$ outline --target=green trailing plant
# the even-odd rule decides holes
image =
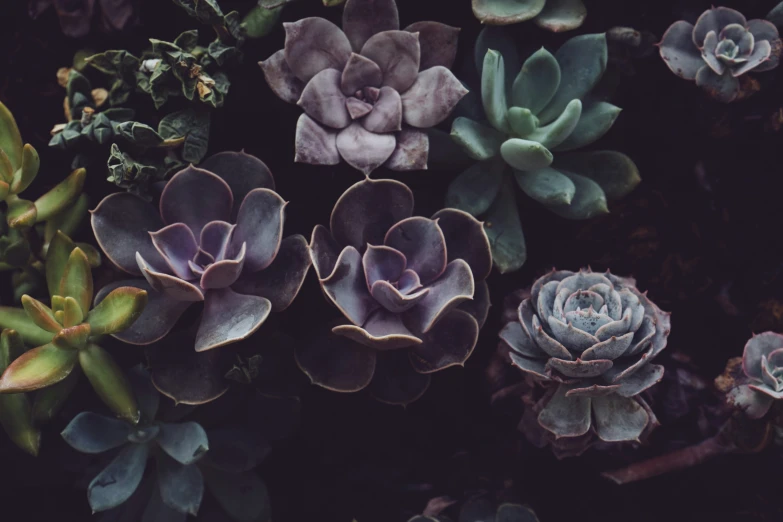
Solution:
[[[123,372],[107,351],[97,344],[101,337],[121,332],[133,324],[143,311],[147,301],[147,291],[129,287],[117,287],[93,307],[93,281],[88,254],[61,232],[57,232],[47,251],[45,274],[51,300],[49,306],[27,295],[22,296],[23,309],[0,306],[0,327],[16,330],[26,344],[37,347],[16,358],[5,370],[0,378],[0,394],[12,394],[42,390],[36,395],[34,410],[36,419],[46,420],[54,414],[72,389],[76,375],[83,372],[100,398],[121,418],[136,424],[139,415],[137,405]]]
[[[577,220],[587,219],[608,212],[607,202],[621,198],[630,192],[640,181],[637,167],[629,157],[617,151],[578,151],[599,139],[612,127],[621,109],[601,99],[595,89],[605,72],[607,63],[606,34],[589,34],[570,38],[554,55],[543,48],[533,54],[519,67],[514,44],[501,28],[484,29],[476,45],[477,68],[481,71],[481,107],[468,107],[473,117],[457,117],[453,123],[451,136],[467,155],[478,162],[459,175],[449,186],[445,203],[476,216],[484,216],[496,266],[503,273],[519,269],[526,261],[526,246],[513,188],[515,183],[530,197],[560,217]]]
[[[32,409],[28,397],[23,393],[0,395],[0,423],[11,440],[20,448],[33,456],[37,456],[40,443],[40,433],[34,426],[32,420]],[[11,363],[25,352],[25,347],[20,335],[14,330],[3,329],[0,335],[0,374],[4,371]]]
[[[22,195],[35,181],[40,165],[39,153],[29,144],[24,144],[12,113],[0,102],[0,202],[0,271],[14,271],[13,284],[17,300],[26,292],[36,292],[43,282],[44,262],[49,243],[59,229],[68,234],[73,233],[87,213],[88,201],[82,190],[86,174],[85,169],[76,169],[60,183],[34,201],[24,199]]]

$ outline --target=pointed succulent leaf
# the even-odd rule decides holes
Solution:
[[[456,177],[449,186],[446,195],[446,206],[462,210],[474,216],[481,215],[488,210],[497,196],[503,181],[503,175],[507,167],[501,157],[476,163]]]
[[[399,29],[399,16],[395,0],[349,0],[345,5],[342,21],[342,26],[353,50],[358,52],[372,36],[385,31],[394,31]]]
[[[578,149],[590,144],[596,141],[609,131],[622,109],[606,102],[592,102],[585,105],[578,123],[569,136],[561,143],[551,149],[557,151],[568,151]]]
[[[695,80],[698,72],[705,64],[700,51],[693,41],[693,25],[684,21],[677,21],[669,27],[665,33],[659,46],[660,55],[670,70],[678,76],[687,80]]]
[[[526,246],[513,189],[510,180],[506,179],[494,202],[488,211],[485,220],[485,229],[491,245],[493,261],[502,274],[518,270],[526,262]]]
[[[147,303],[148,295],[146,291],[135,287],[121,287],[113,290],[105,297],[87,314],[86,321],[91,327],[92,335],[109,335],[121,332],[131,326],[141,315]]]
[[[436,66],[419,73],[409,89],[402,94],[403,118],[406,123],[414,127],[423,129],[435,126],[445,120],[468,91],[449,69],[441,66]]]
[[[297,364],[312,382],[327,389],[343,392],[355,392],[363,389],[370,384],[376,369],[377,351],[369,348],[341,335],[330,333],[320,336],[309,343],[301,343],[297,344],[295,353]]]
[[[591,425],[591,398],[583,396],[567,396],[567,392],[576,386],[560,384],[556,392],[538,416],[538,421],[542,427],[559,437],[577,437],[587,433]]]
[[[95,344],[89,344],[84,348],[78,351],[78,357],[80,365],[95,391],[104,403],[119,417],[133,424],[137,423],[140,415],[136,401],[127,379],[121,369],[110,355],[102,348]]]
[[[605,33],[581,35],[572,38],[562,45],[555,55],[561,70],[561,80],[559,88],[552,99],[538,116],[544,125],[557,118],[564,110],[568,103],[575,99],[581,99],[590,92],[602,77],[607,65],[608,55]]]
[[[69,205],[76,200],[82,191],[86,175],[85,169],[77,169],[64,180],[34,202],[37,213],[37,221],[41,222],[49,219],[65,209]]]
[[[567,219],[581,220],[590,218],[596,215],[608,213],[607,202],[605,193],[597,183],[590,179],[580,175],[567,172],[562,172],[575,184],[575,196],[569,205],[550,206],[549,209],[556,214]]]
[[[94,512],[104,511],[115,507],[125,502],[136,490],[142,479],[146,465],[149,449],[148,444],[130,444],[121,450],[114,460],[93,479],[88,487],[88,499],[90,506]]]
[[[60,283],[67,263],[71,254],[75,247],[74,243],[67,235],[60,231],[54,235],[47,251],[45,267],[46,271],[46,278],[50,296],[60,295]]]
[[[88,207],[89,201],[87,195],[82,193],[76,201],[65,210],[54,216],[46,222],[44,236],[47,247],[58,231],[60,231],[66,235],[70,235],[76,232],[83,219],[88,213]],[[90,257],[89,253],[85,252]]]
[[[305,83],[294,75],[294,74],[285,58],[285,50],[279,50],[264,61],[258,62],[263,72],[266,82],[275,94],[284,101],[294,104],[300,99]]]
[[[295,140],[295,162],[317,165],[336,165],[340,163],[340,155],[336,144],[337,132],[321,125],[306,114],[302,114],[297,122]]]
[[[508,106],[506,90],[505,68],[503,56],[496,51],[489,49],[484,59],[481,83],[482,101],[487,119],[496,130],[505,133],[510,133],[510,128],[507,118]]]
[[[370,37],[362,47],[361,54],[379,66],[383,76],[383,85],[390,87],[402,94],[412,86],[418,75],[420,67],[420,47],[417,33],[412,33],[405,31],[391,30],[378,33]]]
[[[183,223],[190,227],[195,237],[199,237],[202,229],[207,223],[214,221],[226,221],[230,218],[233,201],[233,195],[229,186],[223,179],[212,173],[205,170],[190,166],[175,174],[166,185],[160,197],[160,214],[165,224]]]
[[[63,348],[54,344],[50,343],[31,350],[18,357],[5,371],[0,378],[0,393],[15,393],[33,391],[56,383],[67,377],[74,367],[78,358],[78,352],[70,348]]]
[[[28,397],[23,393],[16,394],[0,394],[0,424],[13,442],[21,449],[32,455],[37,456],[40,443],[40,432],[33,426],[31,408]],[[0,335],[0,375],[12,361],[23,354],[25,348],[21,337],[16,331],[5,329]]]
[[[283,23],[286,34],[285,49],[285,60],[296,77],[303,82],[308,82],[317,74],[326,69],[333,69],[342,70],[351,55],[351,45],[342,30],[331,22],[322,18],[313,17],[300,20],[294,23]]]
[[[84,318],[84,314],[78,302],[73,297],[65,297],[64,302],[62,327],[69,328],[75,326],[81,323]]]
[[[106,417],[90,412],[82,412],[73,419],[60,434],[68,444],[79,452],[93,454],[101,453],[120,446],[128,442],[128,437],[132,429],[130,425],[122,421]]]
[[[341,156],[348,164],[367,175],[387,161],[394,151],[396,146],[396,140],[394,134],[376,134],[366,130],[359,122],[354,122],[338,134],[336,138],[336,146]]]
[[[166,423],[162,424],[160,433],[156,441],[160,446],[168,455],[181,464],[186,465],[191,464],[200,459],[209,448],[207,435],[204,429],[197,422],[186,422],[184,423]]]
[[[524,139],[513,138],[506,141],[502,144],[500,149],[501,155],[506,162],[515,169],[525,171],[542,169],[549,166],[553,160],[553,155],[545,146],[538,142]]]
[[[6,218],[8,226],[15,229],[32,227],[38,221],[37,216],[37,209],[33,202],[23,199],[17,199],[8,203]]]
[[[584,176],[597,183],[605,193],[607,200],[615,201],[629,194],[641,181],[638,169],[633,160],[624,154],[614,151],[593,151],[589,152],[558,155],[552,167],[565,172],[572,173]]]
[[[0,148],[6,155],[12,167],[12,172],[21,167],[23,151],[23,143],[15,120],[11,112],[5,105],[0,102]]]
[[[463,302],[472,299],[475,289],[475,284],[470,266],[463,259],[457,259],[448,264],[445,271],[437,280],[427,287],[428,292],[422,298],[406,315],[406,323],[416,332],[426,333],[433,329],[440,320],[453,309]]]
[[[459,117],[454,120],[452,126],[451,135],[452,139],[460,145],[471,158],[480,161],[486,160],[495,157],[500,152],[500,147],[506,138],[505,134],[500,132],[493,128],[485,126],[468,118]]]
[[[201,472],[196,464],[183,465],[164,454],[156,459],[158,479],[162,501],[169,507],[181,513],[185,513],[195,516],[198,512],[203,495],[204,483]]]
[[[65,297],[71,297],[75,299],[79,305],[84,315],[90,310],[93,297],[93,282],[90,265],[87,257],[81,249],[77,247],[72,250],[64,267],[62,276],[59,288],[58,295]]]
[[[40,159],[36,150],[30,144],[25,144],[22,153],[22,163],[21,168],[17,170],[14,174],[13,180],[10,186],[11,193],[18,194],[24,191],[32,182],[38,173],[40,165]]]
[[[608,442],[637,441],[648,424],[650,419],[648,413],[636,400],[615,394],[596,397],[591,400],[595,417],[595,430],[600,439]]]
[[[37,300],[27,295],[23,295],[21,301],[24,309],[30,318],[38,327],[54,334],[58,333],[64,327],[55,319],[55,313],[49,307]]]
[[[538,16],[534,19],[534,23],[538,26],[556,33],[572,30],[581,26],[586,18],[587,14],[587,10],[582,0],[548,0],[545,7]]]
[[[515,179],[522,190],[529,196],[535,200],[545,205],[569,205],[573,200],[576,190],[574,183],[567,176],[552,168],[547,167],[542,169],[530,171],[515,171]]]
[[[203,315],[196,335],[195,350],[199,352],[209,350],[245,339],[257,331],[266,319],[271,311],[271,303],[268,299],[256,296],[239,294],[228,288],[209,290],[206,295]]]
[[[403,128],[397,135],[396,146],[394,151],[384,165],[387,168],[394,171],[405,172],[417,170],[427,170],[428,166],[430,146],[430,139],[428,133],[411,128]]]
[[[492,268],[492,261],[490,247],[483,223],[467,213],[457,209],[447,208],[439,211],[431,218],[436,221],[443,232],[446,243],[449,263],[461,259],[469,265],[475,282],[482,281],[488,277]],[[479,291],[478,285],[475,289],[474,298]]]
[[[452,310],[441,317],[431,330],[424,335],[422,344],[414,347],[409,351],[411,364],[418,373],[432,373],[453,366],[462,366],[472,353],[478,339],[479,329],[478,323],[473,316],[461,310]]]
[[[556,58],[546,49],[542,48],[527,59],[515,79],[512,88],[512,106],[529,109],[534,114],[538,114],[551,100],[557,91],[561,80],[561,70]]]
[[[736,77],[731,74],[728,70],[721,75],[716,74],[708,65],[704,65],[698,72],[695,78],[697,86],[701,87],[709,96],[718,101],[725,103],[729,103],[735,100],[739,94],[740,90],[740,84]]]
[[[503,25],[514,24],[534,18],[543,10],[548,0],[472,0],[472,6],[474,14],[482,23],[494,25]]]
[[[50,386],[39,390],[35,393],[32,411],[34,421],[39,425],[47,423],[53,419],[60,410],[75,388],[79,381],[82,373],[80,368],[77,364],[68,376],[64,379]]]
[[[28,345],[38,346],[50,343],[55,334],[37,326],[36,324],[28,314],[26,310],[17,308],[0,306],[0,328],[13,330],[17,332]]]
[[[556,120],[549,124],[538,128],[525,138],[527,139],[538,142],[549,149],[552,149],[567,139],[578,125],[582,114],[582,103],[579,99],[574,99],[566,105],[565,109]]]
[[[427,21],[425,22],[417,22],[405,28],[405,31],[419,34],[419,42],[421,50],[420,70],[425,70],[439,65],[450,69],[456,59],[458,39],[460,29],[437,22]]]

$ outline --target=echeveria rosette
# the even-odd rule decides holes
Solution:
[[[37,395],[35,409],[46,409],[37,418],[49,418],[71,391],[72,378],[84,372],[98,396],[116,415],[133,423],[138,421],[138,408],[123,372],[108,352],[97,344],[102,336],[116,334],[125,330],[140,316],[147,302],[147,291],[127,286],[117,287],[107,294],[102,302],[93,307],[93,282],[90,264],[86,254],[65,235],[59,231],[48,248],[46,262],[46,275],[51,301],[51,307],[27,295],[22,296],[23,309],[0,307],[0,327],[16,330],[26,344],[36,347],[16,358],[5,370],[0,378],[0,394],[12,394],[40,390]]]
[[[538,279],[532,287],[530,297],[522,301],[517,310],[517,320],[508,323],[500,333],[501,340],[510,347],[510,358],[514,365],[548,387],[549,391],[543,398],[537,424],[558,440],[594,436],[605,442],[638,441],[647,430],[656,423],[655,417],[640,394],[661,380],[665,368],[650,363],[666,346],[670,328],[670,314],[662,311],[635,287],[635,280],[607,274],[594,273],[588,269],[576,273],[569,271],[553,271]]]
[[[489,307],[488,291],[484,280],[491,270],[492,262],[489,244],[481,223],[467,213],[453,209],[441,210],[431,218],[413,217],[413,195],[407,185],[391,180],[372,180],[368,178],[349,188],[340,198],[332,211],[329,228],[318,225],[313,232],[309,250],[324,294],[342,313],[349,322],[335,326],[327,339],[320,338],[311,345],[299,345],[296,355],[299,365],[315,383],[339,391],[357,391],[369,386],[376,397],[387,402],[405,404],[421,396],[429,385],[429,374],[454,365],[462,365],[472,352]]]
[[[728,103],[737,99],[741,90],[739,77],[749,72],[765,72],[778,67],[782,44],[777,27],[769,21],[758,19],[748,21],[742,13],[726,7],[717,7],[705,11],[694,25],[685,21],[678,21],[669,27],[659,45],[660,54],[667,65],[676,75],[687,80],[693,80],[712,97],[719,101]]]
[[[506,25],[518,23],[532,19],[535,24],[542,28],[555,32],[561,32],[576,29],[582,25],[587,15],[587,10],[582,0],[472,0],[472,6],[474,14],[482,23],[490,25]]]
[[[728,399],[730,403],[741,409],[752,419],[759,419],[765,416],[775,401],[783,398],[783,335],[773,332],[766,332],[753,336],[745,345],[742,361],[742,368],[746,381],[729,392]]]
[[[426,169],[430,143],[425,130],[444,121],[467,91],[449,69],[455,59],[459,29],[435,22],[419,22],[399,31],[399,18],[395,0],[348,0],[345,4],[342,29],[324,18],[306,18],[294,23],[284,24],[286,35],[285,47],[260,64],[271,89],[283,100],[300,106],[305,112],[298,121],[296,135],[296,161],[318,165],[337,165],[341,159],[366,174],[383,165],[392,170],[403,171]]]
[[[32,408],[28,397],[23,392],[14,394],[0,394],[0,424],[10,439],[21,449],[32,455],[37,456],[40,444],[40,431],[33,425]],[[25,347],[20,335],[14,330],[3,329],[0,333],[0,376],[11,363],[25,353]]]
[[[568,219],[586,219],[608,212],[607,202],[621,198],[630,192],[640,181],[637,167],[629,157],[617,151],[576,151],[593,143],[609,131],[620,112],[620,108],[595,98],[592,92],[603,76],[607,63],[606,34],[588,34],[570,38],[554,55],[543,48],[532,54],[520,67],[515,46],[507,31],[501,28],[485,28],[476,44],[477,69],[481,72],[481,104],[465,106],[474,119],[462,115],[453,121],[451,137],[477,163],[456,177],[447,190],[446,204],[483,218],[487,223],[495,263],[502,273],[518,270],[526,261],[526,246],[513,189],[515,183],[530,197],[561,217]]]

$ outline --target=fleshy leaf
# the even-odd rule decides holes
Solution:
[[[50,343],[55,334],[42,329],[36,325],[24,309],[0,306],[0,328],[13,330],[17,332],[28,345],[38,346]]]
[[[503,133],[510,133],[510,127],[507,120],[508,105],[507,100],[504,58],[499,52],[490,49],[484,58],[481,85],[482,101],[485,113],[488,120],[494,128]]]
[[[297,122],[295,142],[295,162],[317,165],[337,165],[340,161],[340,155],[336,144],[337,132],[322,126],[306,114],[302,114]]]
[[[352,325],[342,325],[334,327],[332,333],[343,336],[372,349],[381,351],[394,350],[419,345],[423,342],[404,326],[399,316],[384,309],[375,311],[368,319],[362,328]]]
[[[534,18],[543,10],[548,0],[472,0],[472,5],[474,14],[482,23],[494,25],[503,25],[514,24]]]
[[[645,410],[636,400],[615,394],[592,398],[592,404],[595,417],[595,429],[599,438],[608,442],[637,441],[649,422],[649,415]]]
[[[394,134],[375,134],[368,131],[358,122],[354,122],[338,134],[336,140],[337,149],[342,157],[348,164],[367,175],[383,164],[395,150],[396,140]]]
[[[372,379],[376,364],[376,351],[340,335],[329,333],[315,339],[308,343],[298,343],[295,352],[297,364],[313,383],[331,390],[343,392],[353,392],[358,391],[366,387]]]
[[[505,134],[491,127],[486,126],[467,118],[459,117],[454,120],[452,126],[451,135],[452,139],[460,145],[471,158],[480,161],[487,160],[492,158],[499,154],[501,145],[507,139]]]
[[[582,0],[547,0],[546,5],[539,15],[534,19],[535,24],[542,28],[547,29],[556,33],[575,29],[581,26],[586,18],[587,14],[587,10]]]
[[[82,191],[86,175],[85,169],[78,169],[73,172],[64,180],[34,202],[37,213],[37,222],[46,221],[60,212],[76,200]]]
[[[353,49],[358,52],[372,36],[384,31],[399,30],[399,16],[395,0],[348,0],[345,5],[342,22],[342,26]]]
[[[574,99],[566,105],[564,110],[557,119],[548,125],[540,127],[525,138],[529,140],[537,141],[549,149],[555,147],[560,144],[568,138],[577,126],[580,120],[582,112],[582,104],[580,100]]]
[[[472,215],[477,216],[486,212],[495,200],[503,182],[503,174],[507,167],[501,157],[483,162],[476,163],[456,177],[449,186],[446,195],[446,206],[462,210]]]
[[[206,224],[212,221],[227,221],[230,217],[233,204],[233,196],[229,185],[221,178],[210,172],[190,166],[182,170],[173,176],[166,185],[160,197],[160,214],[165,224],[183,223],[190,227],[195,237],[199,237],[202,229]]]
[[[28,351],[13,361],[4,372],[0,378],[0,393],[15,393],[33,391],[59,382],[70,374],[78,360],[78,352],[70,348],[62,348],[54,344],[50,343]]]
[[[422,344],[410,350],[410,358],[413,368],[420,373],[432,373],[456,365],[461,366],[470,357],[478,339],[479,329],[477,321],[469,314],[461,310],[451,310],[438,321],[432,329],[424,335]]]
[[[24,309],[30,319],[34,322],[37,327],[54,334],[59,333],[63,326],[56,320],[54,312],[47,306],[39,301],[27,295],[23,295],[21,301]]]
[[[277,193],[269,189],[261,188],[249,192],[242,203],[238,214],[236,227],[233,232],[228,253],[231,257],[237,253],[243,244],[247,243],[247,253],[245,261],[245,269],[251,272],[262,270],[269,266],[274,260],[280,247],[283,229],[285,202]]]
[[[18,194],[24,191],[32,182],[38,173],[40,165],[40,159],[36,150],[30,144],[25,144],[23,148],[22,159],[22,165],[20,169],[15,172],[10,188],[11,193]]]
[[[34,427],[29,398],[24,394],[0,394],[0,423],[10,439],[21,449],[32,455],[37,456],[40,444],[41,433]],[[10,362],[22,354],[24,350],[24,345],[20,335],[12,330],[3,330],[0,336],[0,375],[5,370]]]
[[[300,79],[296,77],[285,59],[285,50],[279,50],[266,60],[259,63],[265,77],[267,83],[274,93],[283,100],[292,104],[296,103],[300,98],[305,85]]]
[[[576,189],[574,198],[569,205],[548,206],[548,208],[556,214],[567,219],[581,220],[590,218],[600,214],[608,213],[607,201],[605,194],[599,185],[589,178],[579,175],[567,172],[563,172],[574,184]]]
[[[60,434],[64,440],[73,448],[82,453],[94,454],[101,453],[120,446],[128,442],[128,436],[131,432],[130,425],[122,421],[106,417],[90,412],[82,412],[73,419]]]
[[[313,17],[300,20],[294,23],[283,23],[286,32],[285,53],[285,60],[296,77],[303,82],[308,82],[317,74],[326,69],[333,69],[342,70],[351,55],[351,45],[342,30],[331,22],[322,18]]]
[[[202,456],[209,448],[207,434],[200,424],[193,422],[187,422],[183,423],[162,423],[160,433],[156,440],[160,447],[171,457],[181,464],[186,465],[191,464],[199,460]]]
[[[211,156],[201,163],[200,167],[215,174],[224,180],[230,187],[234,200],[231,216],[231,222],[235,222],[240,206],[249,192],[257,188],[275,189],[275,184],[273,176],[267,165],[257,157],[243,152],[222,152]]]
[[[686,21],[677,21],[669,27],[665,33],[659,46],[660,55],[670,70],[678,76],[687,80],[695,80],[698,71],[705,65],[701,53],[694,43],[692,38],[694,26]]]
[[[561,69],[556,59],[547,49],[541,48],[527,59],[515,79],[512,88],[512,106],[529,109],[534,114],[538,114],[551,100],[559,87],[561,79]]]
[[[520,219],[517,208],[514,193],[514,189],[509,180],[505,180],[504,185],[499,192],[497,197],[487,213],[485,221],[485,229],[492,248],[492,257],[501,274],[518,270],[526,262],[526,246]]]
[[[346,99],[341,89],[341,71],[329,68],[318,73],[307,83],[297,104],[311,117],[325,126],[336,129],[342,129],[348,126],[352,120],[346,107]]]
[[[621,112],[620,108],[605,102],[593,102],[585,105],[578,123],[571,133],[564,141],[553,148],[556,151],[567,151],[581,148],[596,141],[608,132]]]
[[[538,142],[515,138],[506,141],[502,144],[500,149],[501,155],[506,162],[515,169],[525,171],[542,169],[549,166],[553,160],[553,155],[547,148]]]
[[[583,435],[590,429],[591,421],[591,398],[582,396],[569,397],[565,395],[573,386],[561,384],[554,395],[538,416],[538,421],[542,427],[560,437],[575,437]]]
[[[21,167],[23,143],[15,120],[11,112],[4,104],[0,103],[0,147],[6,154],[14,171]]]
[[[557,204],[561,204],[569,205],[573,200],[576,190],[574,183],[565,175],[552,168],[547,167],[542,169],[523,172],[524,171],[515,171],[515,179],[522,190],[529,196],[535,200],[545,205]]]
[[[200,352],[212,349],[242,340],[253,334],[263,323],[271,311],[271,302],[263,297],[239,294],[228,288],[211,290],[206,294],[204,312],[196,335],[195,350]]]
[[[141,482],[146,464],[148,453],[148,444],[129,444],[116,456],[112,462],[93,479],[88,488],[88,499],[91,508],[95,512],[108,510],[125,502],[135,491]]]
[[[424,129],[435,126],[446,119],[468,91],[451,71],[441,66],[436,66],[419,73],[411,87],[402,94],[403,116],[405,122],[411,126]]]
[[[121,369],[110,355],[102,348],[95,344],[89,344],[84,348],[78,351],[78,357],[81,368],[102,401],[119,417],[133,424],[138,423],[140,415],[134,394],[127,379]]]
[[[409,350],[395,350],[391,351],[378,352],[376,368],[368,389],[377,400],[389,404],[405,406],[419,399],[430,386],[431,375],[419,373],[413,369],[409,356]]]
[[[482,223],[469,214],[459,210],[446,208],[433,215],[432,219],[436,220],[444,235],[447,247],[448,263],[461,258],[470,266],[474,280],[481,281],[488,277],[492,268],[492,260],[489,242]]]
[[[421,50],[420,70],[426,70],[434,66],[442,66],[451,69],[457,55],[458,45],[459,28],[449,26],[438,22],[427,21],[425,22],[417,22],[405,28],[405,31],[419,34],[419,42]]]
[[[109,335],[121,332],[128,328],[141,316],[147,303],[148,295],[146,291],[135,287],[127,287],[115,288],[93,308],[87,316],[86,321],[91,327],[91,335]]]
[[[404,254],[407,261],[407,268],[417,273],[423,285],[427,285],[441,275],[446,268],[447,256],[445,238],[442,231],[435,221],[421,217],[411,217],[397,223],[388,230],[384,239],[384,244],[393,248]]]
[[[589,152],[558,155],[553,163],[553,167],[567,173],[572,173],[587,177],[598,184],[605,194],[607,200],[612,201],[618,200],[630,193],[641,181],[638,169],[633,160],[624,154],[614,151],[593,151]]]
[[[704,65],[698,72],[695,79],[698,86],[705,90],[709,96],[718,101],[725,103],[729,103],[735,100],[739,94],[740,90],[739,80],[733,76],[729,70],[726,70],[723,75],[716,74],[708,65]]]
[[[333,272],[320,281],[324,292],[348,319],[357,326],[362,326],[371,313],[380,306],[370,295],[364,274],[361,255],[354,247],[348,246],[341,252]]]
[[[405,172],[415,170],[424,170],[428,169],[428,165],[430,145],[429,135],[425,132],[410,128],[403,128],[397,135],[396,145],[395,150],[384,165],[388,169],[395,171]]]
[[[90,264],[87,257],[81,249],[77,247],[70,254],[68,260],[65,265],[60,283],[58,295],[65,297],[71,297],[75,299],[81,308],[84,316],[90,309],[93,297],[93,282]]]

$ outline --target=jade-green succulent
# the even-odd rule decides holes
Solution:
[[[609,131],[621,109],[600,99],[594,91],[605,71],[607,63],[606,34],[589,34],[570,38],[554,55],[543,48],[531,55],[520,68],[516,63],[514,45],[502,29],[490,28],[482,33],[476,47],[477,64],[481,74],[481,108],[473,111],[482,121],[462,116],[453,121],[451,137],[477,163],[459,175],[448,188],[446,204],[476,215],[483,215],[492,244],[494,262],[502,273],[520,269],[526,258],[526,247],[512,185],[516,184],[531,198],[562,218],[581,220],[608,212],[607,202],[627,195],[640,181],[637,167],[629,157],[617,151],[574,152],[593,143]],[[510,57],[507,61],[496,49],[504,49]]]
[[[490,25],[508,25],[530,20],[540,27],[555,32],[561,32],[576,29],[584,23],[587,15],[587,10],[582,0],[472,0],[472,6],[474,14],[482,23]]]
[[[0,394],[0,423],[9,437],[18,447],[35,456],[37,456],[40,442],[40,433],[32,423],[32,408],[28,398],[23,392],[13,394]],[[24,353],[25,347],[20,335],[15,330],[3,329],[0,335],[0,373],[4,372],[10,364]]]
[[[103,401],[117,416],[134,423],[138,421],[139,414],[135,398],[120,368],[107,351],[97,344],[102,336],[115,334],[128,328],[141,314],[147,302],[147,291],[129,287],[116,288],[93,307],[93,283],[90,262],[86,253],[59,231],[50,244],[46,259],[46,279],[51,299],[51,307],[27,295],[22,296],[23,309],[0,306],[0,327],[16,330],[27,345],[36,346],[11,362],[0,377],[0,394],[12,394],[47,389],[36,396],[37,418],[45,419],[51,417],[72,387],[70,376],[79,370],[85,374],[96,392]]]

